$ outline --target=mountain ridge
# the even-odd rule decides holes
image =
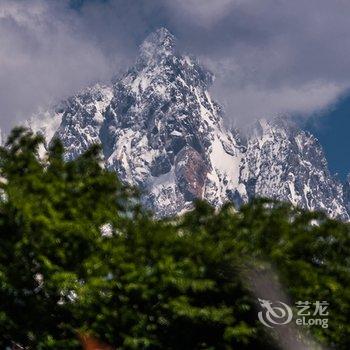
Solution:
[[[287,201],[310,210],[322,210],[332,217],[349,221],[345,190],[329,173],[326,159],[318,142],[311,134],[287,123],[280,118],[271,121],[261,120],[256,124],[246,142],[242,141],[239,132],[233,132],[224,126],[222,108],[210,95],[209,88],[213,81],[213,75],[194,58],[177,52],[175,38],[166,28],[161,28],[148,36],[140,47],[140,54],[135,63],[121,78],[109,85],[98,84],[73,96],[41,116],[34,117],[29,123],[32,129],[44,133],[49,144],[52,137],[59,137],[67,150],[67,159],[75,158],[94,143],[102,143],[106,167],[116,172],[123,181],[139,187],[144,192],[143,203],[160,216],[174,215],[190,208],[194,198],[204,198],[216,207],[232,200],[237,206],[259,196]]]

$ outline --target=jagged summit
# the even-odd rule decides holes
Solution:
[[[155,31],[148,35],[148,36],[143,42],[140,46],[140,56],[144,59],[148,59],[156,57],[167,56],[175,53],[176,40],[174,36],[165,28],[160,28]]]
[[[126,76],[127,79],[122,79],[125,83],[131,79],[134,80],[133,88],[138,87],[143,91],[146,91],[149,85],[163,86],[162,92],[167,87],[171,87],[172,82],[186,86],[199,86],[202,88],[207,88],[213,83],[213,74],[199,63],[196,59],[187,55],[183,55],[176,51],[176,39],[166,28],[160,28],[148,36],[140,47],[140,54],[136,61],[135,66],[130,69]]]
[[[259,137],[267,133],[272,127],[279,130],[288,130],[289,135],[290,134],[299,132],[300,130],[295,120],[289,117],[278,116],[271,119],[262,118],[257,120],[251,124],[247,126],[247,127],[244,133],[249,139]]]
[[[143,202],[159,216],[174,215],[190,208],[194,198],[204,198],[216,207],[230,200],[238,205],[260,196],[283,200],[311,210],[325,210],[330,216],[349,220],[344,198],[350,198],[350,189],[344,195],[344,188],[330,176],[322,149],[314,137],[280,119],[273,121],[261,120],[256,127],[257,132],[251,133],[243,144],[238,132],[232,132],[224,127],[221,106],[211,98],[209,88],[214,76],[195,59],[175,51],[175,37],[165,28],[160,28],[149,35],[140,47],[140,55],[135,64],[118,80],[109,86],[101,85],[86,89],[62,103],[60,107],[47,112],[42,120],[32,123],[33,128],[44,132],[49,142],[53,135],[60,138],[66,147],[68,159],[76,157],[94,143],[102,143],[106,167],[116,172],[122,181],[138,186],[144,191]]]

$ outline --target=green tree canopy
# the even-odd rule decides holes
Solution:
[[[258,200],[236,210],[229,204],[217,211],[205,202],[197,202],[193,210],[180,217],[162,220],[154,218],[142,208],[135,190],[120,183],[115,175],[101,167],[100,147],[93,147],[74,161],[64,161],[64,148],[59,141],[53,141],[44,156],[38,157],[38,149],[43,147],[43,139],[25,129],[15,129],[0,153],[0,347],[4,348],[14,342],[30,349],[79,349],[78,334],[89,334],[119,349],[278,349],[277,336],[259,323],[257,316],[257,298],[261,296],[252,286],[254,277],[270,269],[277,276],[291,302],[299,300],[327,300],[330,304],[329,328],[313,327],[304,331],[321,343],[335,349],[347,349],[350,344],[349,313],[350,299],[349,225],[329,219],[322,214],[305,212],[288,204],[262,200]]]

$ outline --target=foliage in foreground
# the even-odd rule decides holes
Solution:
[[[261,200],[242,207],[237,213],[229,204],[217,212],[206,203],[198,202],[193,211],[173,220],[156,220],[140,208],[135,191],[122,185],[114,174],[100,168],[99,148],[93,148],[74,161],[64,162],[64,149],[58,141],[53,142],[44,160],[38,160],[37,151],[43,140],[23,129],[15,129],[9,139],[6,148],[0,148],[1,195],[0,206],[0,348],[4,348],[14,342],[30,349],[79,349],[78,334],[89,334],[120,349],[277,349],[273,334],[269,334],[257,320],[256,297],[249,289],[244,271],[264,269],[267,264],[274,268],[291,300],[327,300],[330,304],[329,329],[313,327],[309,330],[318,341],[336,349],[348,349],[350,344],[349,308],[350,304],[350,253],[349,225],[327,219],[323,214],[305,212],[283,203],[274,203]]]

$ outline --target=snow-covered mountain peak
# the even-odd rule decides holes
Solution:
[[[256,123],[255,130],[248,139],[247,150],[243,158],[241,172],[241,180],[245,185],[249,197],[264,197],[287,201],[310,210],[321,210],[326,212],[331,216],[345,220],[349,219],[343,200],[343,188],[329,173],[327,162],[321,146],[316,138],[308,132],[301,130],[291,121],[278,118],[274,120],[264,121]]]
[[[171,55],[175,53],[176,40],[174,36],[165,28],[160,28],[155,31],[148,35],[148,36],[143,42],[140,47],[140,56],[142,60],[147,60],[161,57],[165,57]]]
[[[162,28],[150,34],[140,47],[140,53],[135,65],[129,70],[120,83],[130,86],[136,95],[149,92],[148,87],[156,87],[159,93],[166,93],[167,88],[169,88],[181,85],[186,88],[190,87],[203,89],[207,89],[213,82],[213,74],[205,68],[194,58],[187,55],[182,55],[175,50],[176,42],[175,37],[166,29]]]
[[[300,131],[296,123],[293,119],[283,116],[278,116],[274,118],[262,118],[257,120],[249,126],[246,132],[248,138],[256,137],[264,135],[276,131],[281,132],[283,131],[289,133],[294,133]]]
[[[144,191],[143,202],[159,216],[178,214],[191,207],[193,199],[201,197],[217,207],[228,201],[240,204],[256,197],[267,197],[291,202],[296,205],[313,210],[323,210],[331,216],[349,220],[345,202],[350,204],[350,184],[348,192],[330,175],[323,152],[316,138],[283,118],[260,120],[251,129],[243,142],[238,130],[232,131],[225,129],[220,105],[212,99],[209,89],[214,76],[193,57],[180,54],[175,48],[176,40],[168,30],[161,28],[148,36],[140,48],[140,54],[134,66],[111,85],[97,85],[86,89],[68,99],[32,123],[33,128],[44,133],[49,141],[53,136],[61,138],[67,151],[67,159],[75,158],[95,143],[102,143],[106,167],[116,172],[122,181],[138,186]]]
[[[124,182],[131,182],[148,191],[147,204],[161,214],[174,214],[189,206],[194,198],[205,198],[215,204],[220,204],[229,200],[226,189],[238,185],[240,152],[232,134],[224,129],[221,116],[221,108],[211,97],[208,89],[214,76],[195,59],[175,52],[173,36],[166,30],[160,29],[147,38],[135,65],[115,85],[113,98],[105,116],[105,121],[100,134],[103,141],[107,166],[117,171]]]

